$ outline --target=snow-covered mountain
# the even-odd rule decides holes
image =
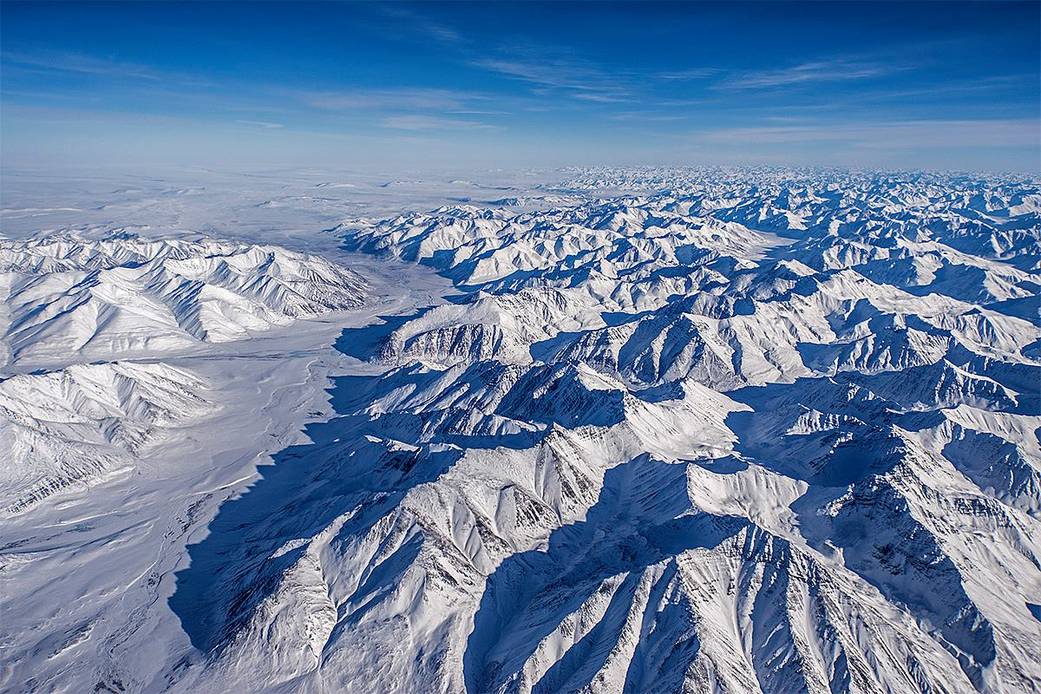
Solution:
[[[61,370],[18,375],[0,380],[0,445],[6,453],[0,472],[0,513],[20,511],[47,496],[73,484],[90,482],[96,477],[122,469],[129,469],[151,447],[176,434],[178,424],[211,414],[216,406],[206,398],[207,383],[188,371],[160,363],[113,362],[87,365],[74,365]]]
[[[17,512],[68,486],[89,484],[109,473],[130,470],[150,445],[176,434],[178,425],[211,415],[217,406],[206,400],[206,382],[190,370],[153,360],[198,343],[234,341],[271,327],[361,305],[366,287],[360,276],[329,261],[274,246],[246,245],[210,239],[145,239],[123,233],[97,239],[63,233],[18,241],[0,241],[0,291],[5,299],[0,320],[0,354],[8,354],[8,366],[44,363],[48,368],[0,379],[0,442],[7,454],[0,476],[0,511]],[[149,362],[117,361],[129,356],[151,358]]]
[[[5,299],[5,315],[0,316],[0,335],[9,360],[61,361],[71,354],[103,357],[184,348],[200,341],[223,342],[244,338],[252,333],[335,310],[354,308],[363,303],[364,283],[359,276],[324,259],[272,246],[239,244],[209,239],[174,239],[148,240],[124,234],[97,240],[70,235],[48,236],[26,241],[0,241],[0,293]]]
[[[1041,454],[1038,184],[1026,179],[681,171],[580,171],[561,191],[637,190],[536,212],[461,206],[374,220],[350,220],[339,228],[348,247],[430,265],[454,280],[462,294],[452,302],[389,325],[366,356],[391,370],[338,385],[332,394],[340,416],[318,427],[290,486],[262,483],[221,514],[193,556],[235,567],[204,563],[178,576],[201,609],[171,600],[196,645],[211,654],[181,685],[296,690],[370,686],[382,691],[556,692],[745,691],[1036,691],[1041,689]],[[251,520],[241,545],[222,538],[246,518]],[[265,502],[277,497],[284,513],[270,514]]]
[[[317,417],[244,487],[206,475],[170,521],[188,557],[147,556],[148,604],[130,614],[128,635],[94,641],[73,624],[17,648],[47,673],[40,687],[72,682],[132,691],[629,692],[1032,692],[1041,690],[1041,186],[1032,178],[721,169],[585,169],[565,171],[566,180],[490,202],[345,221],[332,231],[349,251],[382,255],[391,284],[411,264],[432,268],[455,284],[442,300],[346,325],[336,344],[351,366],[330,382],[328,416]],[[48,240],[4,243],[6,339],[14,365],[52,357],[245,338],[257,328],[356,304],[362,283],[352,274],[311,256],[215,241],[162,242],[115,238],[99,242]],[[47,454],[38,468],[26,454],[15,486],[105,473],[212,409],[208,380],[161,365],[119,361],[15,376],[0,383],[1,436]],[[79,440],[115,461],[86,467],[74,452]],[[100,661],[81,681],[72,662]],[[226,488],[205,522],[199,506]]]

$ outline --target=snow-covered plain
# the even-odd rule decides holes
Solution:
[[[200,172],[144,181],[82,179],[48,186],[26,173],[6,182],[0,257],[4,370],[0,387],[0,444],[12,451],[0,473],[0,688],[13,691],[748,692],[1041,692],[1041,182],[1023,177],[767,170],[583,169],[545,174],[381,178],[307,171],[240,177]]]

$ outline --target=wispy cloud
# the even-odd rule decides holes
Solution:
[[[685,120],[689,118],[689,114],[669,114],[652,111],[621,111],[608,116],[613,120],[628,122],[646,123],[655,122],[673,122]]]
[[[283,124],[272,122],[241,119],[235,121],[236,123],[249,126],[265,129],[275,129],[284,128]]]
[[[466,120],[416,114],[385,117],[380,123],[382,127],[392,129],[414,131],[439,130],[495,130],[500,128],[489,124],[471,120]]]
[[[39,51],[4,51],[0,56],[4,70],[20,70],[31,74],[54,73],[63,73],[85,77],[118,81],[138,81],[142,84],[159,88],[173,85],[195,89],[215,86],[214,82],[204,75],[177,71],[134,62],[123,61],[109,56],[99,56],[80,52],[43,50]]]
[[[386,4],[375,6],[378,10],[391,19],[397,20],[413,30],[426,35],[443,44],[454,45],[462,43],[464,39],[463,35],[453,27],[441,22],[436,21],[426,15],[399,5]]]
[[[606,93],[595,91],[577,91],[572,96],[576,99],[589,102],[609,104],[610,103],[622,103],[632,101],[631,97],[628,92]]]
[[[474,93],[441,89],[421,88],[388,88],[386,89],[354,89],[331,91],[302,92],[298,94],[299,99],[311,107],[328,110],[436,110],[440,111],[463,110],[474,102],[483,100],[484,96]]]
[[[857,92],[855,96],[856,101],[906,100],[911,97],[928,96],[933,100],[942,97],[959,97],[963,95],[1016,90],[1020,92],[1025,89],[1037,89],[1036,75],[1017,74],[1015,75],[994,75],[969,81],[962,81],[939,84],[934,83],[924,86],[909,88],[882,88],[875,90]]]
[[[834,124],[806,124],[727,128],[705,131],[693,136],[696,140],[717,144],[748,146],[753,145],[797,145],[827,143],[840,143],[850,147],[865,149],[911,149],[957,147],[1037,147],[1041,138],[1038,121],[1030,119],[978,119],[974,120],[915,120]]]
[[[657,79],[669,81],[690,81],[701,80],[713,77],[721,73],[722,69],[711,67],[701,67],[699,68],[689,68],[675,71],[663,72],[654,75]]]
[[[832,59],[807,62],[784,68],[733,74],[716,84],[716,88],[733,89],[757,89],[783,87],[814,83],[852,81],[873,78],[888,75],[907,68],[903,66],[879,62],[850,60],[846,59]]]
[[[44,51],[35,53],[17,52],[3,52],[1,61],[6,65],[14,65],[41,70],[76,73],[86,75],[140,79],[158,81],[164,79],[165,74],[147,66],[79,53],[54,51]]]
[[[542,90],[552,90],[577,99],[602,103],[623,102],[633,98],[631,89],[617,73],[610,73],[591,63],[570,58],[535,54],[529,50],[507,57],[484,58],[473,62],[475,66],[534,85]]]

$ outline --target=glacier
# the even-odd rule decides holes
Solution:
[[[16,691],[742,692],[1041,692],[1041,180],[1027,176],[775,169],[581,168],[510,178],[375,179],[309,174],[244,192],[218,177],[192,197],[177,180],[110,208],[73,203],[45,218],[14,216],[0,243],[0,441],[10,453],[0,474],[1,689]],[[313,225],[297,234],[270,229],[287,215]]]

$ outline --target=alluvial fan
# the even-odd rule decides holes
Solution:
[[[179,677],[177,687],[406,692],[826,692],[1024,692],[1041,690],[1041,315],[1041,187],[1032,179],[759,171],[581,169],[549,195],[566,203],[535,211],[459,206],[389,218],[347,220],[337,229],[348,248],[431,265],[453,280],[461,295],[453,302],[386,325],[375,345],[348,330],[341,343],[386,370],[337,382],[331,394],[338,416],[308,430],[313,442],[290,450],[266,478],[223,508],[182,573],[171,605],[208,662]],[[632,192],[607,200],[589,195],[606,187]]]

